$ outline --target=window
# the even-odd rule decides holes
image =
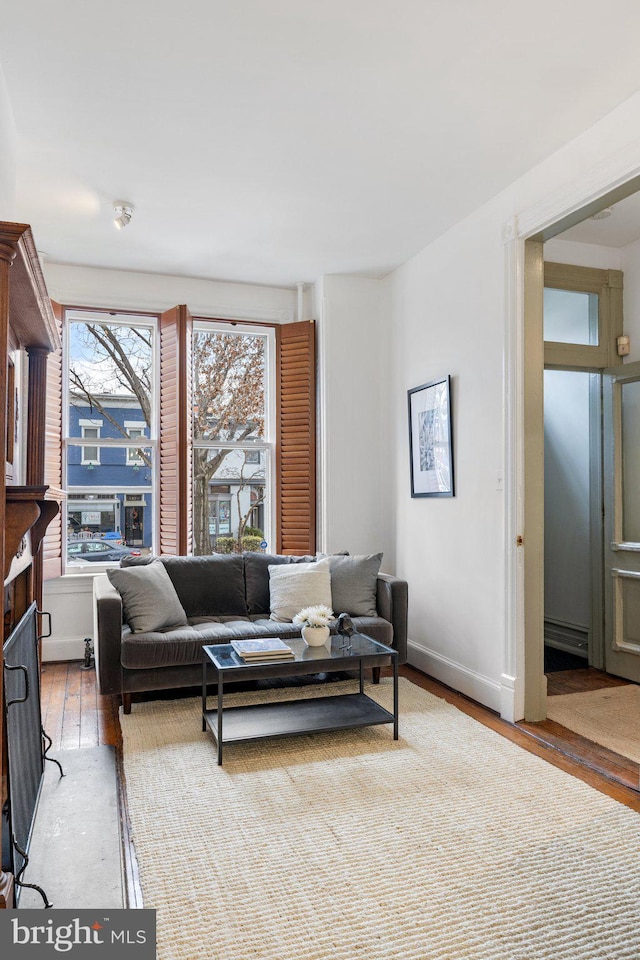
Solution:
[[[78,540],[105,539],[148,553],[182,554],[241,548],[244,534],[266,540],[271,551],[298,554],[315,552],[315,331],[313,321],[269,325],[193,319],[186,305],[175,306],[157,317],[53,306],[63,340],[59,366],[53,362],[48,376],[46,460],[49,483],[68,492],[56,535],[51,524],[45,542],[45,578],[60,575],[62,561],[87,563],[87,551],[64,549]]]
[[[96,440],[100,438],[100,431],[102,424],[102,420],[80,420],[79,423],[83,440]],[[89,466],[94,466],[100,463],[99,454],[99,448],[96,446],[83,446],[81,449],[81,464]]]
[[[247,529],[270,542],[273,523],[271,512],[273,483],[271,473],[274,426],[272,395],[275,338],[272,331],[255,328],[230,327],[202,321],[194,325],[192,337],[192,473],[193,495],[193,551],[198,555],[242,549]]]
[[[146,437],[145,430],[145,425],[140,423],[135,422],[125,421],[124,425],[127,431],[129,438],[133,440]],[[140,466],[145,462],[141,454],[141,448],[129,447],[127,453],[127,462],[132,465]]]
[[[70,310],[65,313],[64,423],[63,446],[64,484],[68,492],[66,504],[67,565],[105,560],[114,563],[114,552],[109,543],[129,541],[144,553],[152,552],[154,544],[154,493],[156,473],[156,318],[87,311]],[[81,550],[76,547],[78,541],[85,544]]]

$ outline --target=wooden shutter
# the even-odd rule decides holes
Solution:
[[[316,461],[315,326],[313,321],[302,321],[276,327],[277,361],[277,392],[276,489],[277,551],[284,554],[314,554],[316,547]]]
[[[49,354],[47,360],[45,439],[44,483],[50,488],[46,495],[61,501],[62,495],[62,348],[58,347],[55,351]],[[62,555],[63,543],[61,510],[49,524],[42,544],[43,566],[43,580],[51,579],[62,575]],[[52,304],[59,340],[62,336],[62,306],[52,300]]]
[[[165,312],[160,319],[160,425],[159,448],[159,552],[163,554],[186,555],[191,547],[191,463],[190,458],[191,412],[189,402],[189,387],[191,375],[191,346],[192,318],[186,306],[182,305]]]

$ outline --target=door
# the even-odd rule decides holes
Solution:
[[[640,683],[640,361],[604,371],[603,386],[605,547],[604,552],[605,587],[605,668],[607,672]]]

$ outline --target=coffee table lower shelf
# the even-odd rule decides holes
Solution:
[[[224,708],[222,712],[222,743],[219,742],[219,718],[217,709],[205,710],[202,715],[218,744],[218,762],[221,763],[221,745],[245,741],[355,728],[388,723],[394,724],[394,735],[397,740],[397,722],[395,716],[362,692],[334,696]]]

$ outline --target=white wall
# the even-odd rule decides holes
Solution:
[[[589,374],[577,371],[545,370],[544,383],[545,484],[545,619],[551,619],[559,626],[589,631],[591,623],[590,468]]]
[[[389,375],[389,357],[392,334],[386,306],[386,289],[383,281],[347,276],[324,276],[316,286],[320,383],[319,424],[320,428],[319,461],[322,496],[319,537],[320,548],[328,552],[345,549],[353,554],[384,553],[382,569],[393,573],[395,565],[393,530],[395,504],[390,492],[392,454],[388,447],[391,379]]]
[[[510,211],[504,200],[484,208],[389,277],[395,362],[390,371],[393,388],[394,434],[390,446],[395,482],[397,519],[396,536],[397,574],[409,580],[409,613],[410,661],[482,701],[498,706],[504,610],[504,494],[501,481],[504,476],[503,430],[503,257],[500,228]],[[410,498],[407,410],[407,389],[451,374],[455,498]]]
[[[640,145],[634,132],[640,128],[640,93],[636,95],[436,241],[389,277],[394,356],[391,372],[394,422],[390,445],[395,466],[394,483],[397,514],[395,570],[409,581],[410,661],[455,687],[508,715],[521,716],[524,648],[516,650],[515,677],[507,676],[506,659],[514,640],[506,632],[505,498],[498,477],[515,465],[506,461],[503,421],[506,384],[503,365],[508,361],[506,329],[508,282],[504,241],[535,206],[538,225],[552,211],[570,203],[576,183],[606,181],[612,186],[623,156],[631,172],[640,167]],[[456,498],[411,500],[409,490],[406,389],[448,373],[453,377],[454,444]]]
[[[297,292],[292,288],[273,287],[142,273],[45,263],[44,270],[49,294],[56,301],[70,305],[160,312],[179,304],[187,304],[193,314],[224,319],[249,319],[273,322],[292,322],[296,320]]]
[[[16,134],[14,118],[6,87],[4,73],[0,63],[0,207],[0,220],[10,221],[15,219],[16,173]]]

